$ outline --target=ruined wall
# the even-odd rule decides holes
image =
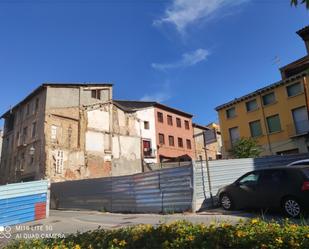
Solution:
[[[84,152],[81,146],[82,142],[81,135],[82,133],[80,125],[79,107],[72,107],[70,108],[56,108],[50,109],[46,112],[45,129],[46,145],[45,143],[46,157],[46,176],[53,181],[71,180],[76,179],[81,179],[87,176],[87,170],[85,166]]]
[[[112,172],[112,176],[117,176],[133,174],[142,172],[141,143],[141,138],[121,135],[114,135],[113,140],[113,157]]]
[[[47,108],[61,108],[81,106],[86,105],[90,105],[109,101],[112,97],[112,87],[48,87],[47,96]],[[91,90],[95,90],[96,89],[101,89],[100,99],[92,98],[91,94]]]
[[[139,134],[139,129],[136,128],[137,117],[135,113],[126,113],[110,103],[105,103],[107,104],[95,105],[86,107],[85,113],[87,128],[85,134],[85,151],[87,159],[87,166],[91,172],[95,172],[95,177],[124,175],[141,172],[141,140]]]
[[[54,181],[60,181],[109,176],[111,169],[111,155],[107,158],[104,150],[108,148],[109,140],[111,140],[110,135],[105,133],[109,131],[109,125],[104,125],[109,118],[109,111],[105,112],[104,108],[96,110],[97,106],[101,106],[103,102],[109,101],[112,96],[112,87],[71,87],[67,88],[63,87],[48,87],[48,91],[47,105],[48,107],[47,111],[45,133],[48,140],[46,144],[47,158],[46,157],[47,175]],[[93,98],[91,94],[91,90],[96,90],[100,91],[100,99]]]

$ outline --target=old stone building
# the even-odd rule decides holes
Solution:
[[[128,174],[141,172],[141,144],[139,122],[134,112],[128,112],[113,104],[112,97],[112,84],[43,84],[1,117],[5,119],[2,154],[0,169],[0,182],[4,183],[40,179],[44,178],[58,181]]]
[[[2,143],[3,137],[2,139],[3,135],[3,132],[1,128],[0,131],[0,162],[1,160],[2,145]]]
[[[219,125],[215,124],[216,123],[212,123],[210,124],[205,126],[197,124],[193,124],[194,135],[195,147],[195,159],[200,161],[201,160],[206,160],[206,154],[207,154],[207,159],[210,160],[214,160],[221,159],[222,157],[221,153],[222,147],[222,143],[220,129]],[[207,153],[206,153],[205,152],[205,148],[207,149]]]

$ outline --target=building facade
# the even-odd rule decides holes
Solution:
[[[215,124],[216,123],[211,123],[210,125],[204,126],[196,124],[193,124],[194,135],[195,149],[195,160],[206,160],[206,155],[207,153],[207,159],[210,160],[217,160],[222,158],[221,149],[222,151],[222,145],[221,134],[220,130],[219,125]],[[205,152],[205,148],[207,149],[206,153]]]
[[[3,130],[0,129],[0,162],[1,160],[2,147],[3,135]]]
[[[137,117],[139,120],[139,126],[141,130],[143,158],[143,162],[146,164],[181,161],[194,159],[195,155],[192,121],[192,115],[176,109],[154,102],[132,101],[122,101],[118,100],[114,101],[118,106],[128,111],[132,111],[136,112]]]
[[[309,125],[308,116],[309,76],[309,53],[306,56],[280,69],[282,77],[280,81],[253,92],[217,107],[223,140],[224,153],[227,157],[233,145],[239,138],[243,137],[247,138],[251,137],[257,140],[262,149],[262,155],[288,154],[308,152],[309,143],[308,139]],[[307,27],[297,32],[305,41],[308,53],[309,27]]]
[[[1,183],[43,179],[49,179],[53,181],[59,181],[129,174],[141,172],[142,168],[141,159],[141,142],[137,119],[134,114],[121,109],[112,102],[112,84],[43,84],[18,104],[2,116],[5,120],[1,163],[0,168]]]

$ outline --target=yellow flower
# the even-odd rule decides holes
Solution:
[[[279,244],[282,244],[283,242],[281,238],[282,237],[279,237],[274,240]]]
[[[240,238],[240,237],[244,237],[246,234],[242,231],[237,231],[236,234],[236,236]]]
[[[251,224],[255,224],[258,223],[258,219],[252,219],[251,222]]]
[[[221,226],[223,228],[227,228],[231,226],[231,225],[226,223],[222,223]]]
[[[196,238],[194,236],[190,235],[189,237],[188,235],[188,240],[191,241],[192,241]]]
[[[113,243],[117,244],[118,240],[116,237],[114,240],[113,238]]]
[[[124,240],[121,240],[118,244],[119,246],[123,246],[123,247],[128,243]]]
[[[309,233],[305,236],[308,238],[309,238]]]
[[[78,245],[75,245],[74,249],[81,249],[80,245],[76,244]]]

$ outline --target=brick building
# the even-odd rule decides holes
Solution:
[[[142,124],[143,157],[144,163],[152,163],[191,160],[195,158],[195,150],[193,136],[192,115],[182,111],[156,102],[134,101],[122,101],[118,100],[114,103],[128,111],[135,111],[143,125]]]

